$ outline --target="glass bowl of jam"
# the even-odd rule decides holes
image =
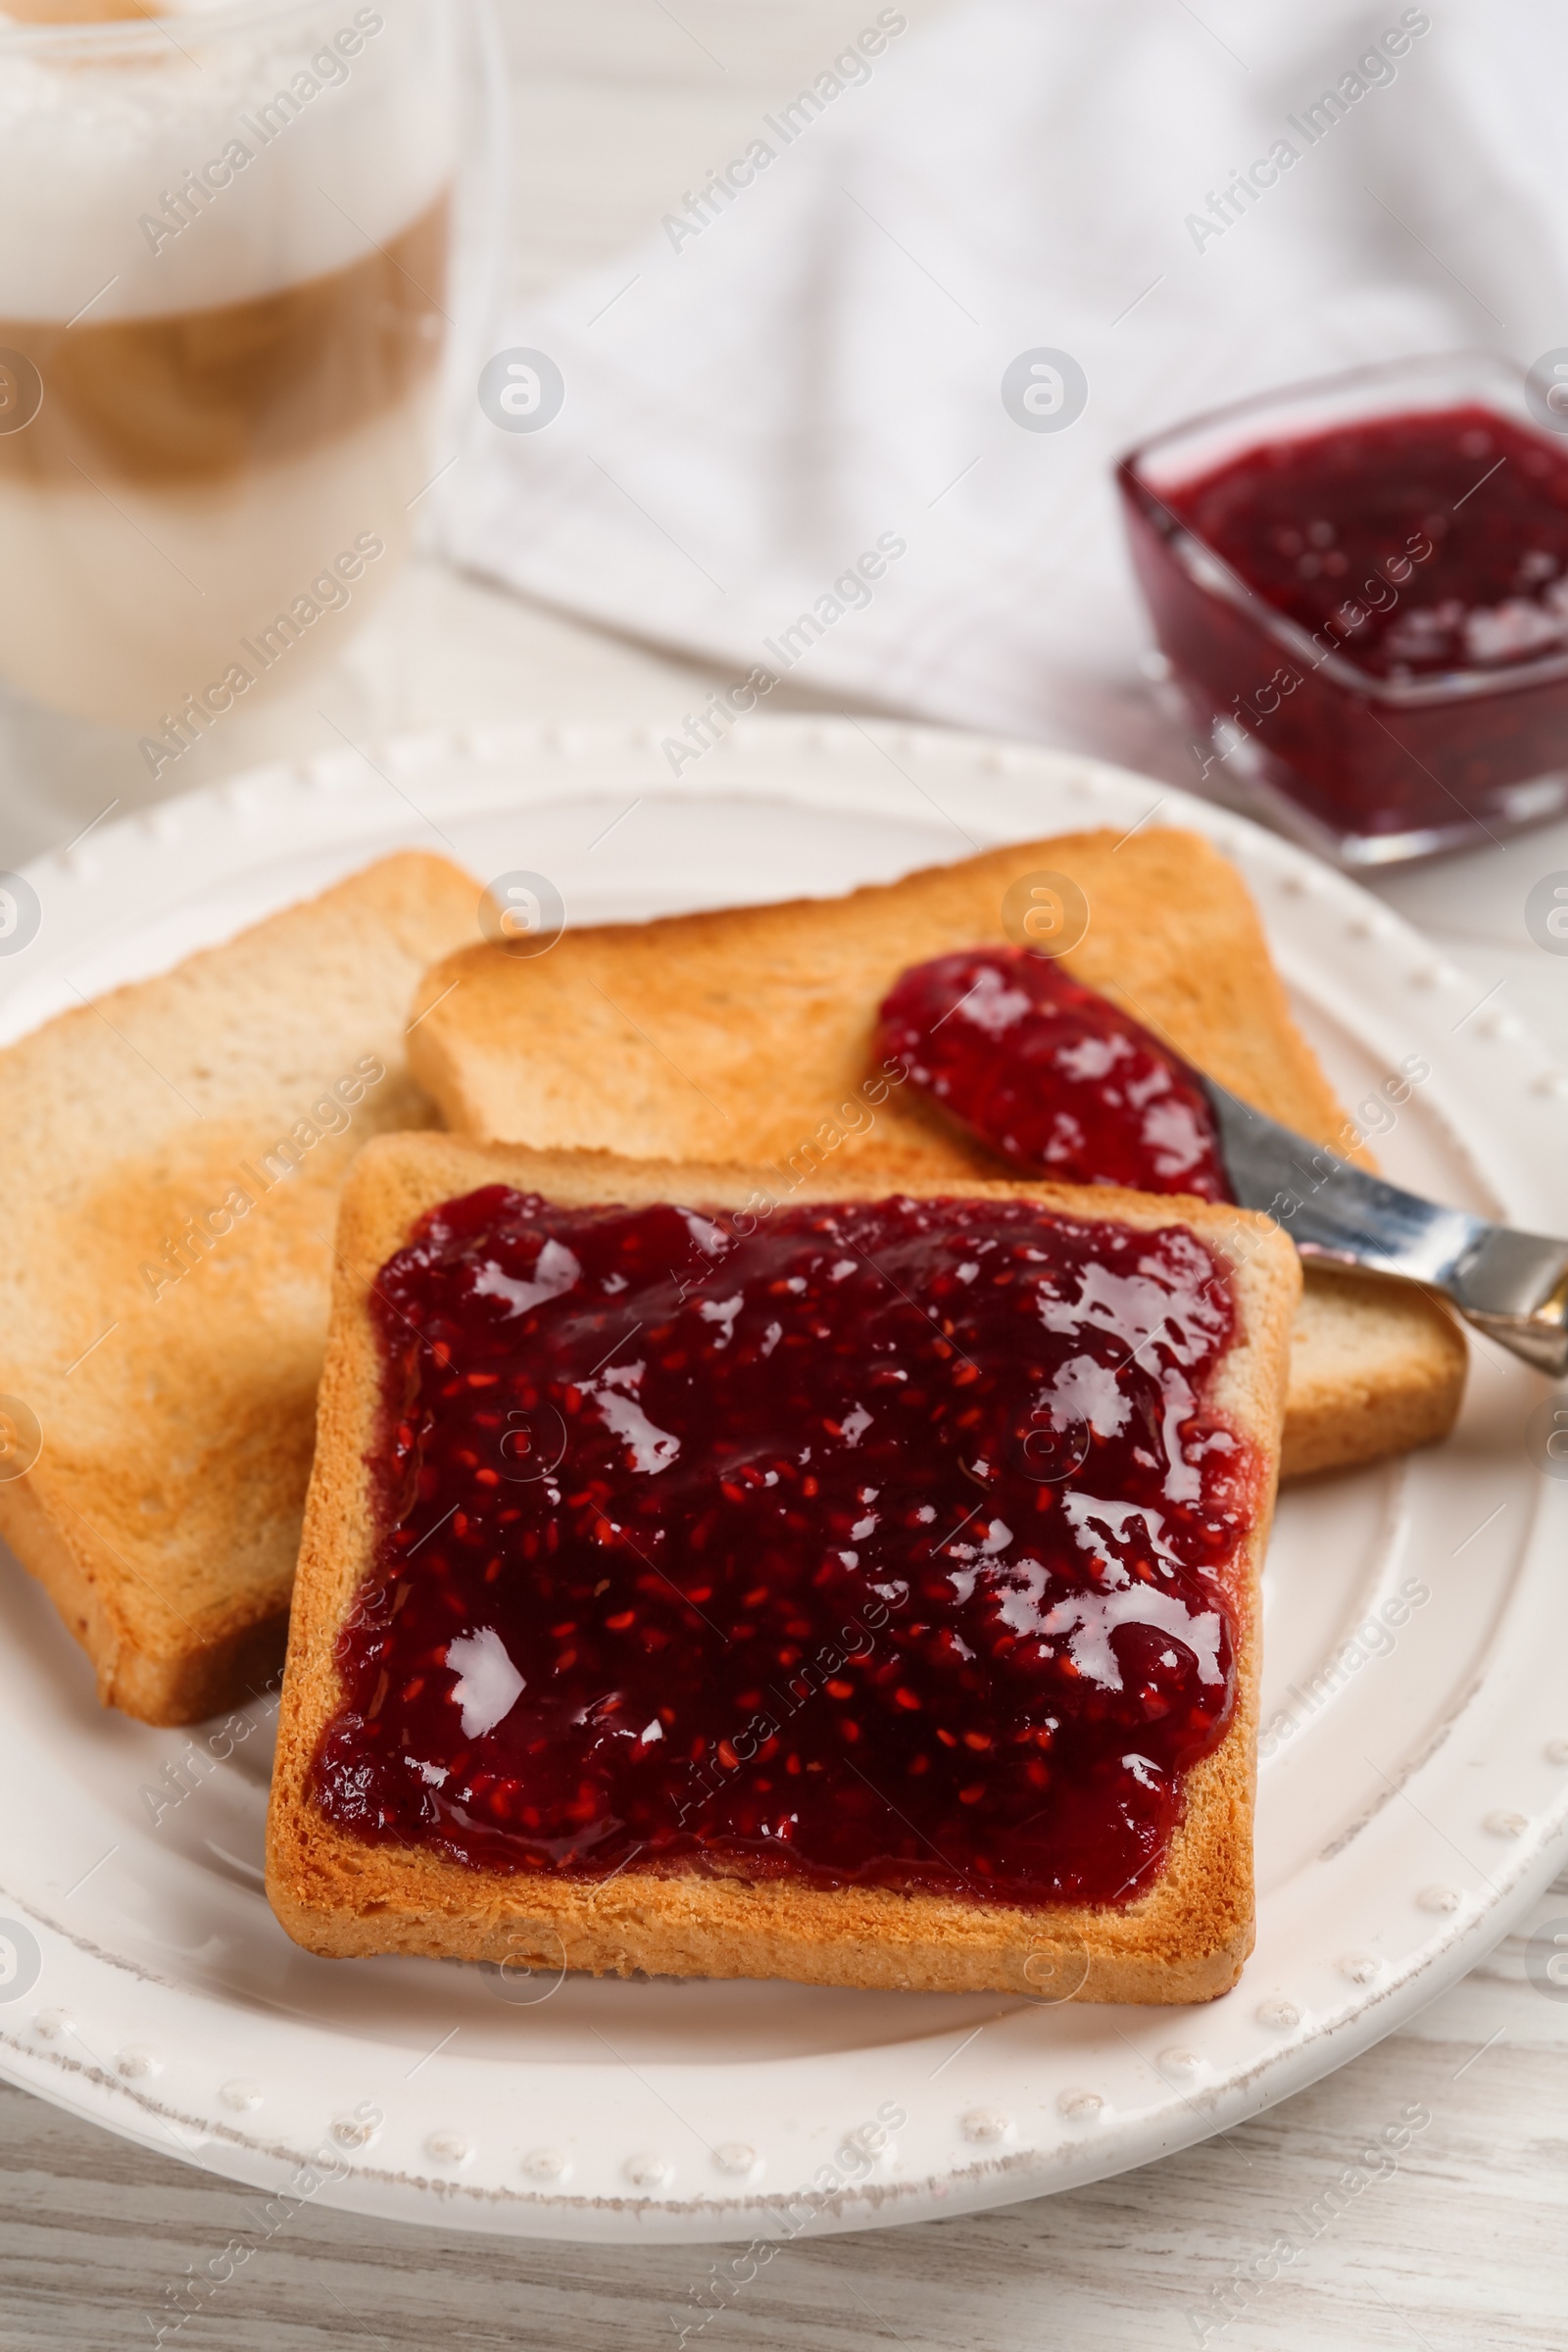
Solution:
[[[1466,354],[1373,367],[1236,404],[1157,435],[1129,454],[1117,468],[1135,565],[1162,654],[1199,738],[1194,747],[1205,788],[1251,804],[1310,846],[1354,866],[1381,865],[1471,846],[1568,811],[1568,369],[1524,371],[1497,356]]]

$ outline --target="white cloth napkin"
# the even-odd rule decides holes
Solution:
[[[1295,0],[973,0],[917,36],[866,2],[867,48],[823,60],[807,104],[758,120],[750,184],[670,217],[644,248],[514,318],[506,339],[557,363],[564,403],[544,430],[482,428],[476,455],[453,477],[446,530],[454,559],[583,615],[708,656],[743,679],[758,668],[914,712],[1098,752],[1197,782],[1186,746],[1152,709],[1138,660],[1147,643],[1110,481],[1113,459],[1135,439],[1210,405],[1358,362],[1484,344],[1529,362],[1568,339],[1568,176],[1561,171],[1568,15],[1555,0],[1323,0],[1309,13]],[[1002,377],[1017,355],[1045,346],[1069,353],[1087,376],[1088,407],[1066,430],[1025,430],[1003,406]],[[1275,184],[1224,207],[1235,174],[1274,156]]]

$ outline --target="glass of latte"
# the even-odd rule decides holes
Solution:
[[[153,778],[236,710],[332,662],[396,572],[432,472],[452,306],[450,253],[469,11],[456,0],[0,0],[0,681],[37,704],[134,733]]]

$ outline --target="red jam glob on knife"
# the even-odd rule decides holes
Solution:
[[[951,954],[905,971],[881,1007],[874,1054],[903,1060],[910,1078],[970,1133],[1015,1166],[1066,1183],[1118,1185],[1154,1193],[1182,1193],[1216,1201],[1231,1199],[1212,1110],[1198,1079],[1181,1058],[1116,1004],[1071,978],[1056,961],[1020,948],[989,946]]]
[[[1282,394],[1278,433],[1269,437],[1270,404],[1256,403],[1259,439],[1202,470],[1182,474],[1180,431],[1127,460],[1119,471],[1134,560],[1161,646],[1210,745],[1197,747],[1202,779],[1270,787],[1317,821],[1352,859],[1368,861],[1452,845],[1568,803],[1568,443],[1478,401],[1348,416],[1316,431],[1300,429]]]
[[[890,1200],[730,1216],[671,1206],[566,1208],[494,1186],[433,1210],[378,1277],[375,1295],[386,1366],[385,1530],[375,1567],[340,1637],[341,1700],[315,1760],[316,1797],[332,1820],[365,1838],[429,1846],[478,1866],[589,1880],[658,1867],[937,1891],[1007,1902],[1126,1900],[1155,1876],[1181,1811],[1183,1774],[1221,1740],[1234,1709],[1237,1553],[1258,1507],[1255,1457],[1209,1403],[1234,1324],[1226,1273],[1192,1233],[1055,1218],[1025,1202]]]

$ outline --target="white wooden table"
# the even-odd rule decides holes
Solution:
[[[1083,2352],[1218,2344],[1310,2352],[1419,2344],[1434,2352],[1568,2347],[1568,2004],[1530,1983],[1526,1940],[1551,1922],[1568,1935],[1568,1871],[1517,1936],[1413,2024],[1314,2089],[1212,2143],[1097,2186],[982,2217],[848,2238],[795,2241],[696,2339],[714,2352],[833,2352],[852,2343]],[[502,0],[515,78],[519,153],[514,243],[518,287],[542,287],[634,241],[753,119],[875,13],[848,0]],[[175,2338],[188,2352],[303,2352],[329,2345],[565,2348],[673,2344],[718,2250],[521,2245],[432,2230],[403,2231],[306,2206]],[[0,2086],[0,2347],[122,2348],[150,2341],[172,2284],[245,2228],[241,2188],[114,2139]],[[692,708],[715,677],[430,568],[416,569],[329,690],[232,728],[223,767],[330,741],[329,717],[374,698],[402,724],[455,717],[639,718]],[[1389,902],[1428,927],[1483,992],[1494,987],[1568,1054],[1568,966],[1534,947],[1523,925],[1523,898],[1539,873],[1568,868],[1568,825],[1499,853],[1454,861],[1384,886]],[[132,802],[137,780],[108,743],[73,767],[47,730],[10,723],[10,773],[0,773],[4,864],[70,838],[116,792]],[[1431,2115],[1394,2170],[1349,2197],[1331,2196],[1370,2136],[1414,2107]],[[939,13],[940,0],[901,0],[916,24]],[[55,760],[48,794],[24,772]],[[802,706],[785,686],[773,707]]]

